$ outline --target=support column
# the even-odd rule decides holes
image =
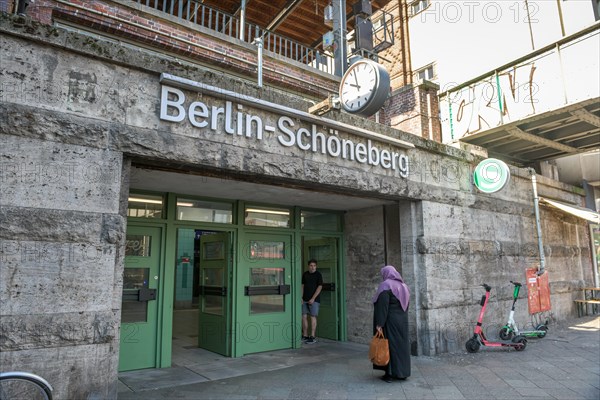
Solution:
[[[334,25],[334,30],[335,44],[334,49],[335,71],[335,75],[342,77],[347,68],[347,48],[346,37],[347,33],[346,14],[346,0],[334,0],[333,3]]]
[[[418,250],[418,239],[423,234],[422,211],[420,202],[399,201],[399,226],[402,257],[401,275],[411,291],[411,302],[409,308],[409,331],[411,343],[411,355],[430,355],[429,342],[429,332],[426,311],[422,310],[421,305],[423,303],[421,298],[427,294],[427,277],[422,258]]]

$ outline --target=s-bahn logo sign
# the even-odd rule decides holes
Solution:
[[[176,87],[163,84],[161,88],[160,120],[178,123],[187,123],[206,134],[214,135],[215,139],[227,135],[243,140],[252,140],[257,141],[274,140],[281,146],[324,155],[397,172],[400,177],[407,178],[409,173],[409,162],[407,154],[396,150],[414,147],[411,143],[317,116],[283,106],[179,78],[174,82],[181,88],[211,92],[216,95],[214,101],[201,101],[188,99],[184,91]],[[254,113],[248,107],[263,109],[269,112],[265,117]],[[356,133],[367,140],[355,141],[346,135]],[[163,74],[160,81],[168,81],[174,78],[165,79]]]
[[[510,171],[508,165],[502,161],[494,158],[490,158],[480,162],[475,169],[473,177],[475,186],[482,192],[490,194],[497,192],[503,189],[509,181],[510,177]]]

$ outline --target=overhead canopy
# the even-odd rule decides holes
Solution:
[[[562,210],[562,211],[587,220],[596,224],[600,224],[600,213],[594,211],[590,209],[567,204],[552,200],[541,197],[540,196],[539,200],[541,204],[545,204],[556,208]]]

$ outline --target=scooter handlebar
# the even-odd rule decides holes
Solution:
[[[510,281],[513,285],[518,286],[522,286],[522,284],[518,282],[512,281]]]
[[[488,285],[484,283],[485,284],[480,285],[482,286],[486,289],[485,290],[489,292],[490,290],[491,292],[491,286]]]

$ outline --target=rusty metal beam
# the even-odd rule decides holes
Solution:
[[[571,114],[576,117],[583,121],[595,126],[596,127],[600,127],[600,117],[599,117],[585,109],[581,108],[576,110],[570,111],[570,115]]]
[[[303,0],[288,0],[284,7],[267,25],[265,29],[271,31],[275,30],[287,17],[289,15],[301,4]]]
[[[514,127],[506,127],[506,132],[513,136],[529,142],[540,144],[544,146],[569,153],[576,153],[580,151],[576,148],[557,142],[534,135],[526,132],[517,127],[513,126]]]

